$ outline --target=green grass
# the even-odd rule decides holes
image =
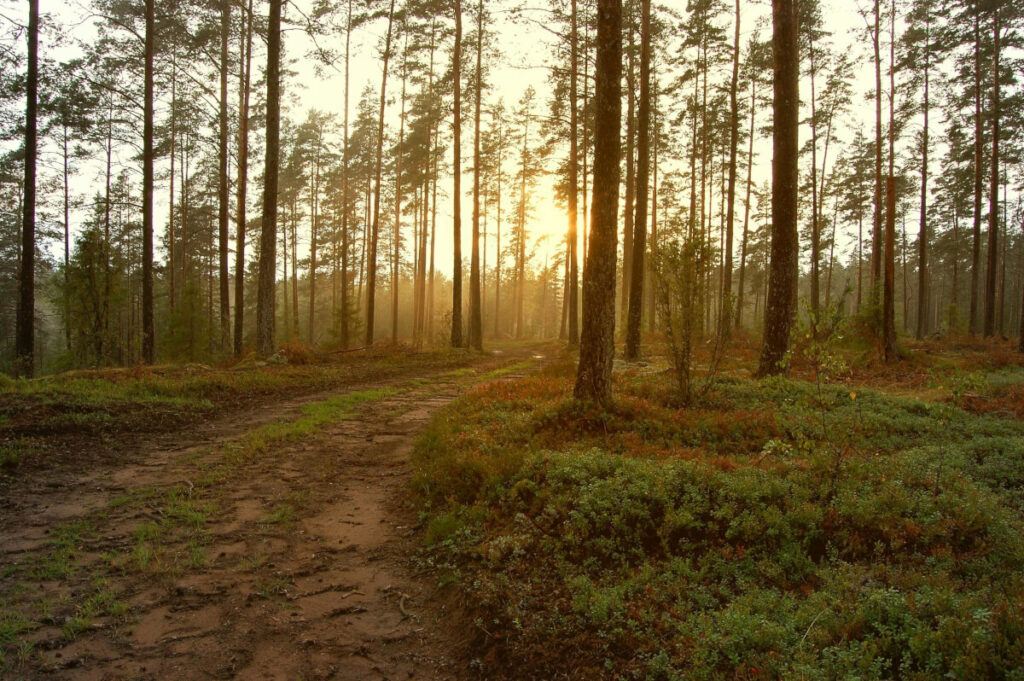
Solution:
[[[481,386],[436,418],[414,454],[415,488],[425,506],[427,554],[443,580],[459,572],[473,602],[480,602],[490,635],[526,666],[523,675],[573,670],[587,678],[705,679],[938,679],[1021,678],[1024,655],[1024,424],[1017,420],[974,415],[949,404],[924,403],[869,390],[826,387],[820,396],[811,384],[779,379],[759,382],[726,378],[706,403],[689,410],[676,409],[668,376],[618,376],[617,404],[609,413],[571,403],[571,367],[562,365],[516,383]],[[985,379],[996,386],[1024,381],[1021,372],[1004,371]],[[552,651],[551,640],[572,641],[567,653]]]
[[[92,587],[90,592],[76,603],[73,613],[66,618],[62,628],[62,637],[67,640],[73,640],[80,634],[93,628],[97,620],[104,617],[122,618],[128,614],[128,604],[118,598],[119,594],[111,586],[107,580],[96,575],[92,580]]]
[[[301,416],[297,419],[278,422],[262,426],[250,432],[238,443],[229,449],[232,458],[238,461],[246,461],[260,455],[271,453],[276,447],[310,437],[328,424],[351,417],[360,406],[382,400],[412,388],[388,388],[356,392],[301,407]]]
[[[288,525],[295,521],[296,517],[294,508],[288,504],[284,504],[276,509],[268,518],[267,522],[271,524]]]

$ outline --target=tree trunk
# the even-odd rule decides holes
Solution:
[[[885,250],[883,294],[883,357],[886,362],[892,362],[899,359],[898,350],[896,344],[895,319],[895,302],[894,298],[895,284],[895,215],[897,203],[896,198],[896,179],[891,173],[887,178],[886,193]]]
[[[461,86],[462,36],[462,0],[454,0],[455,24],[455,42],[453,52],[454,111],[453,130],[453,290],[451,333],[451,347],[459,347],[463,346],[462,323],[462,299],[461,204]]]
[[[828,309],[831,304],[833,273],[835,261],[835,251],[836,237],[839,209],[839,195],[837,191],[834,201],[834,213],[831,227],[831,231],[828,268],[826,277],[825,296],[825,305]]]
[[[520,340],[523,336],[525,291],[525,265],[526,253],[525,244],[526,232],[525,228],[526,220],[527,193],[526,189],[528,170],[528,148],[530,113],[529,104],[527,107],[523,135],[523,147],[521,153],[522,164],[521,170],[520,193],[517,232],[515,243],[516,249],[515,265],[516,269],[516,284],[515,299],[516,319],[515,337]]]
[[[651,194],[651,217],[650,238],[648,248],[653,262],[656,261],[658,250],[658,188],[659,166],[659,134],[658,83],[657,77],[652,69],[652,131],[652,171]],[[645,276],[647,295],[648,321],[648,332],[654,334],[657,316],[653,268],[649,266],[645,268]]]
[[[374,339],[375,303],[377,264],[377,256],[380,222],[382,174],[385,111],[386,107],[386,90],[389,62],[391,54],[392,30],[394,15],[395,0],[391,0],[382,69],[382,79],[378,117],[378,131],[377,140],[373,222],[371,229],[367,270],[366,346],[372,346]]]
[[[275,347],[275,254],[278,210],[277,203],[279,167],[281,26],[281,0],[269,0],[267,88],[265,183],[264,188],[257,307],[257,347],[259,353],[266,356],[274,353]]]
[[[423,202],[423,211],[418,260],[419,261],[415,343],[417,347],[421,347],[426,327],[427,291],[427,235],[430,216],[430,197],[432,160],[435,153],[433,139],[428,130],[424,169]],[[434,84],[435,54],[436,18],[431,21],[430,48],[430,55],[427,91],[429,99],[433,100]]]
[[[982,88],[980,14],[976,6],[974,24],[974,92],[975,96],[974,185],[974,201],[973,234],[969,318],[969,332],[973,335],[979,331],[979,293],[981,262],[980,252],[981,246],[981,219],[983,184],[983,117],[981,92]]]
[[[435,257],[437,214],[438,170],[440,160],[438,152],[439,123],[434,128],[434,141],[433,146],[435,153],[433,162],[431,212],[430,261],[430,270],[427,295],[427,334],[428,338],[433,336],[435,293]]]
[[[349,174],[350,96],[350,77],[351,37],[353,22],[352,8],[353,0],[348,0],[346,24],[344,83],[344,110],[342,185],[342,216],[341,220],[342,238],[341,269],[341,304],[340,337],[342,349],[347,349],[349,345],[349,268],[348,264],[349,248],[349,219],[350,209]]]
[[[931,37],[931,17],[930,12],[926,18],[925,32],[923,114],[921,176],[920,220],[919,240],[918,303],[916,337],[919,341],[929,333],[929,300],[928,281],[929,277],[928,266],[929,243],[927,211],[928,206],[929,152],[930,75]]]
[[[888,139],[889,143],[889,170],[887,179],[886,198],[885,255],[883,294],[883,352],[885,362],[894,362],[900,358],[896,341],[895,318],[895,229],[897,200],[896,193],[896,180],[894,172],[895,110],[895,2],[891,14],[890,64],[889,121]]]
[[[583,122],[582,129],[583,142],[582,155],[582,209],[583,223],[582,246],[583,269],[585,270],[587,262],[589,231],[591,227],[588,189],[590,174],[589,164],[590,140],[589,112],[590,98],[590,75],[589,70],[590,60],[586,55],[583,60],[583,101],[582,118]],[[589,22],[584,20],[584,44],[588,51],[590,43]]]
[[[998,256],[999,214],[999,169],[1000,105],[1000,84],[999,77],[1000,55],[1000,20],[998,4],[996,5],[993,18],[993,76],[991,166],[989,214],[989,225],[986,278],[986,301],[984,321],[984,337],[992,337],[995,333],[996,327]]]
[[[570,145],[568,206],[569,214],[569,241],[568,334],[569,346],[579,345],[579,305],[578,230],[578,144],[577,139],[579,130],[577,81],[578,77],[578,37],[577,0],[571,0],[570,67]]]
[[[875,173],[874,206],[872,240],[870,301],[872,310],[872,315],[876,315],[875,309],[880,301],[880,293],[882,273],[882,166],[882,99],[881,76],[880,35],[880,1],[874,0],[874,25],[872,34],[875,68]]]
[[[168,265],[169,285],[168,292],[169,310],[173,315],[176,305],[176,261],[175,257],[176,249],[175,218],[175,171],[177,130],[176,111],[177,107],[176,90],[177,73],[175,53],[172,49],[171,58],[171,76],[170,117],[169,154],[170,173],[169,178],[168,236]]]
[[[395,213],[393,259],[393,270],[391,286],[392,291],[392,345],[398,345],[398,312],[401,245],[401,224],[402,182],[406,105],[406,89],[408,74],[408,33],[403,53],[401,103],[399,136],[396,152]]]
[[[729,304],[732,298],[733,253],[736,187],[737,181],[737,163],[739,131],[738,85],[739,79],[741,11],[740,0],[735,1],[735,24],[733,70],[730,88],[730,137],[727,200],[726,229],[723,282],[720,321],[721,335],[727,335],[731,326],[732,316]]]
[[[810,121],[811,139],[811,187],[812,191],[811,230],[810,296],[811,311],[817,317],[820,306],[820,241],[819,200],[817,178],[818,169],[817,164],[818,130],[816,110],[816,72],[815,63],[814,40],[812,35],[809,39],[810,87],[810,97],[811,117]]]
[[[758,373],[763,376],[781,373],[789,346],[790,332],[796,311],[798,266],[797,201],[798,195],[799,62],[796,0],[773,0],[774,106],[774,145],[771,257],[766,304],[764,338]]]
[[[641,327],[644,296],[645,259],[649,197],[650,138],[650,109],[651,11],[650,0],[641,0],[642,24],[640,71],[640,92],[637,146],[636,197],[636,212],[632,250],[631,282],[627,290],[629,294],[625,352],[625,358],[633,360],[639,357],[641,338]]]
[[[286,334],[291,325],[291,318],[289,288],[288,265],[289,256],[288,243],[288,235],[289,231],[287,221],[284,221],[281,231],[282,273],[282,281],[283,317],[282,321]]]
[[[958,316],[959,271],[959,222],[960,218],[958,208],[959,197],[954,195],[953,204],[953,211],[952,230],[953,240],[952,251],[953,255],[952,260],[952,277],[949,324],[951,330],[953,330]]]
[[[38,52],[39,18],[38,0],[29,0],[29,17],[27,37],[28,69],[26,85],[25,154],[23,199],[22,206],[21,254],[18,308],[16,330],[16,370],[19,375],[30,378],[35,374],[35,258],[36,178],[38,147],[37,134],[38,82]]]
[[[742,325],[742,315],[748,242],[750,209],[752,186],[753,153],[756,130],[755,124],[756,104],[756,78],[751,77],[751,109],[748,152],[747,161],[746,196],[745,200],[743,227],[741,246],[741,257],[737,298],[735,314],[735,325],[738,330]]]
[[[471,254],[470,293],[469,347],[482,352],[482,311],[480,257],[480,175],[481,153],[481,136],[480,132],[482,91],[483,85],[482,77],[483,21],[484,7],[483,0],[478,3],[477,30],[476,82],[475,102],[474,157],[473,220]]]
[[[316,342],[316,289],[318,266],[319,229],[321,178],[321,159],[323,143],[322,132],[317,131],[317,144],[311,181],[310,248],[310,261],[308,279],[309,294],[308,311],[308,342],[314,346]]]
[[[621,169],[620,159],[622,41],[622,0],[598,0],[595,106],[595,153],[594,157],[593,222],[583,281],[583,321],[579,362],[574,392],[575,399],[598,402],[606,406],[611,402],[611,373],[614,354],[615,290],[618,195]]]
[[[292,274],[291,283],[292,302],[291,337],[292,341],[298,342],[299,338],[299,318],[300,314],[299,309],[298,280],[297,253],[297,228],[298,220],[297,193],[292,200],[290,225],[291,229],[291,270]]]
[[[69,288],[70,248],[70,189],[69,185],[70,179],[69,154],[69,133],[67,124],[65,123],[62,130],[63,134],[62,140],[63,152],[63,223],[64,271],[63,275],[64,291],[64,327],[66,349],[70,355],[72,348],[70,320],[71,316]]]
[[[633,252],[633,241],[635,225],[636,187],[636,85],[635,62],[635,43],[632,17],[626,19],[626,31],[629,41],[626,57],[626,99],[627,103],[625,144],[626,162],[623,231],[621,292],[619,301],[622,330],[626,331],[630,298],[629,291],[632,282]]]
[[[502,214],[501,206],[502,190],[504,147],[505,146],[503,121],[499,118],[496,122],[498,139],[497,146],[496,193],[497,197],[496,206],[496,254],[495,277],[495,299],[494,334],[496,338],[501,338],[500,324],[502,319],[501,312],[501,280],[502,272],[501,267],[503,259],[501,247],[501,236]]]
[[[218,221],[220,333],[220,353],[227,353],[231,345],[231,332],[229,262],[229,211],[230,191],[228,179],[228,82],[231,0],[221,0],[220,98],[219,123],[219,171],[218,186],[219,206]]]
[[[242,42],[239,51],[245,55],[240,64],[239,97],[238,167],[237,192],[235,288],[234,352],[236,357],[242,354],[244,347],[244,305],[245,251],[247,220],[247,195],[249,152],[249,117],[253,26],[253,0],[249,0],[247,12],[242,12]]]
[[[154,65],[156,37],[155,16],[155,0],[146,0],[145,8],[146,16],[144,84],[143,163],[143,215],[142,248],[142,358],[144,363],[151,364],[155,362],[155,346],[153,264],[154,145]]]

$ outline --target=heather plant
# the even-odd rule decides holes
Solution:
[[[792,358],[818,375],[813,381],[720,379],[712,398],[680,411],[676,376],[617,376],[615,412],[585,419],[563,407],[571,374],[553,369],[516,383],[482,386],[437,419],[415,455],[418,488],[432,507],[426,515],[429,563],[443,567],[442,581],[459,583],[479,606],[491,641],[524,665],[523,674],[543,677],[584,665],[587,678],[714,679],[859,679],[1010,678],[1024,665],[1024,620],[1017,605],[1024,594],[1024,479],[1019,466],[1024,430],[1020,422],[860,388],[855,395],[841,383],[846,371],[837,350],[845,328],[836,315],[805,321]],[[550,640],[574,642],[556,655]]]

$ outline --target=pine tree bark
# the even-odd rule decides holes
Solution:
[[[19,301],[16,323],[16,372],[21,376],[31,378],[35,372],[35,258],[36,186],[38,143],[38,53],[39,15],[38,0],[29,0],[29,17],[27,37],[28,67],[26,86],[25,153],[22,213],[21,253],[19,291]]]
[[[974,121],[975,125],[974,154],[974,206],[971,279],[970,288],[969,331],[972,335],[980,332],[979,315],[979,297],[981,262],[981,236],[983,181],[983,129],[981,51],[980,8],[975,7],[974,20],[974,85],[975,107]]]
[[[633,360],[639,357],[641,340],[641,327],[644,296],[645,262],[649,193],[651,96],[650,92],[651,30],[651,13],[650,0],[642,0],[641,5],[642,16],[641,21],[640,93],[638,119],[636,186],[636,210],[632,243],[632,265],[630,269],[631,279],[628,289],[628,310],[625,351],[625,358]]]
[[[628,325],[629,288],[632,282],[633,252],[633,241],[635,225],[636,187],[636,102],[635,43],[632,17],[626,17],[626,30],[629,40],[625,58],[626,64],[626,101],[627,105],[625,127],[625,177],[622,261],[621,289],[619,301],[621,328],[625,331]],[[627,4],[623,10],[629,9]]]
[[[399,120],[399,130],[398,143],[396,151],[395,208],[394,241],[393,246],[393,267],[391,287],[392,299],[392,345],[398,345],[398,318],[400,265],[401,251],[401,216],[404,144],[408,70],[408,33],[403,54],[401,98],[401,108]]]
[[[477,11],[477,40],[474,126],[474,173],[472,242],[471,251],[469,343],[471,348],[482,352],[482,311],[480,257],[480,208],[481,124],[482,82],[483,26],[484,2],[480,0]]]
[[[72,350],[71,323],[71,309],[69,291],[70,281],[69,277],[70,259],[70,176],[69,153],[69,131],[66,123],[62,129],[63,173],[63,243],[64,269],[63,280],[65,293],[64,298],[64,326],[66,351],[70,354]]]
[[[462,106],[461,93],[462,31],[462,0],[454,0],[455,24],[455,42],[453,52],[454,112],[453,129],[453,290],[451,333],[450,341],[452,347],[461,347],[463,343],[462,291],[461,176],[461,110]]]
[[[242,13],[242,42],[239,51],[244,54],[240,67],[239,91],[238,174],[237,184],[235,290],[234,353],[236,357],[241,356],[244,348],[244,312],[245,256],[247,217],[247,200],[249,153],[249,119],[253,33],[253,0],[249,0],[247,11]]]
[[[781,373],[789,345],[791,327],[796,314],[798,263],[797,205],[798,187],[799,70],[797,0],[773,0],[774,120],[773,144],[774,150],[772,201],[772,222],[771,255],[766,303],[764,337],[758,372],[761,376]]]
[[[322,131],[317,131],[317,145],[313,163],[313,170],[311,174],[310,199],[310,242],[308,280],[308,341],[310,345],[316,345],[316,311],[317,275],[320,264],[318,259],[320,242],[320,203],[322,163],[321,159],[323,143]]]
[[[611,376],[614,353],[615,298],[618,196],[621,172],[620,161],[622,42],[622,0],[597,0],[597,50],[595,80],[595,137],[593,195],[592,205],[593,219],[583,283],[583,319],[580,354],[574,393],[576,399],[608,405],[612,397]]]
[[[656,262],[658,251],[658,189],[659,167],[659,134],[658,81],[656,76],[652,70],[652,157],[651,206],[651,222],[648,249],[652,262]],[[656,327],[657,315],[654,280],[654,273],[652,267],[648,265],[645,269],[645,288],[647,292],[647,305],[648,315],[647,320],[648,332],[653,334]]]
[[[155,359],[154,292],[153,269],[154,183],[154,66],[156,43],[155,8],[155,0],[145,0],[145,39],[143,149],[143,201],[142,274],[142,358],[144,363],[153,364]]]
[[[349,276],[349,246],[350,183],[349,162],[350,109],[350,84],[351,38],[353,23],[353,0],[348,0],[346,24],[344,82],[344,107],[342,187],[342,209],[341,228],[342,232],[341,259],[341,305],[340,338],[342,350],[349,348],[349,293],[350,289]]]
[[[505,145],[504,128],[502,118],[496,117],[497,136],[496,183],[496,252],[495,279],[494,334],[496,338],[501,338],[501,285],[503,257],[501,243],[502,209],[501,207],[504,153]]]
[[[386,103],[386,90],[389,64],[391,53],[392,31],[394,16],[395,1],[391,0],[382,67],[382,80],[379,105],[374,198],[374,215],[371,229],[366,277],[367,282],[366,335],[365,345],[372,346],[374,341],[375,301],[378,256],[377,255],[380,223],[383,158],[384,126]]]
[[[578,108],[578,27],[577,0],[571,0],[570,15],[570,145],[568,206],[569,214],[569,229],[568,242],[569,267],[568,340],[570,346],[577,346],[579,342],[579,297],[578,236],[578,143],[577,139],[579,131]]]
[[[927,211],[928,207],[929,153],[930,76],[931,36],[931,17],[930,12],[926,18],[923,76],[923,114],[920,212],[918,283],[918,308],[916,334],[918,341],[929,333],[929,316],[928,312],[930,304],[928,286],[929,273],[928,269],[929,241]]]
[[[993,337],[996,331],[997,301],[999,218],[999,201],[1000,121],[1000,17],[998,4],[993,12],[993,70],[991,168],[989,207],[989,226],[987,256],[986,287],[986,300],[983,332],[985,337]]]
[[[895,133],[895,22],[896,10],[894,2],[892,7],[891,18],[890,60],[889,71],[890,80],[889,103],[889,128],[888,132],[889,152],[889,165],[886,189],[886,211],[883,298],[883,354],[885,362],[893,362],[899,360],[899,353],[896,341],[895,316],[895,231],[897,198],[896,193],[896,180],[894,170],[895,155],[894,151]]]
[[[882,232],[883,213],[882,176],[882,98],[880,42],[881,21],[879,0],[874,1],[874,10],[873,45],[875,68],[875,169],[874,206],[872,234],[870,301],[873,315],[880,301],[882,272],[883,237]]]
[[[221,0],[220,90],[219,125],[219,180],[218,185],[219,209],[218,218],[220,334],[220,353],[227,353],[231,345],[231,332],[229,262],[229,211],[230,191],[228,179],[228,94],[229,42],[231,7],[231,0]]]
[[[749,136],[749,143],[747,157],[747,172],[740,262],[738,289],[735,314],[735,325],[738,330],[742,327],[742,317],[749,230],[749,223],[752,187],[752,176],[754,143],[756,131],[756,78],[751,77],[751,110]]]
[[[818,172],[817,152],[818,148],[818,131],[814,39],[812,34],[809,38],[810,92],[810,100],[811,116],[810,120],[811,140],[811,187],[812,191],[811,214],[810,302],[812,313],[817,317],[820,307],[820,240],[819,200],[817,176]]]
[[[732,319],[732,311],[729,305],[732,299],[733,253],[735,210],[735,201],[737,181],[737,163],[739,136],[739,115],[738,92],[740,57],[741,13],[740,0],[735,1],[735,24],[732,78],[730,85],[730,130],[726,225],[722,301],[720,317],[720,325],[722,336],[727,335],[731,327]]]
[[[298,218],[297,191],[293,196],[292,200],[290,225],[291,233],[291,283],[292,305],[291,332],[290,339],[298,343],[300,326],[299,318],[300,316],[298,286],[298,253],[297,244]]]
[[[280,110],[281,15],[282,0],[269,0],[269,12],[267,46],[267,74],[266,149],[264,177],[263,209],[257,302],[257,347],[259,353],[266,356],[275,353],[275,306],[276,242],[278,211],[277,199],[279,175]]]
[[[526,222],[528,157],[529,151],[528,147],[530,112],[527,107],[523,135],[523,146],[521,152],[521,168],[519,205],[515,243],[516,251],[515,260],[516,278],[515,301],[515,339],[523,338],[524,322],[525,280],[525,269],[526,251],[525,247],[526,229]]]
[[[176,261],[175,204],[175,179],[176,143],[178,134],[176,117],[177,107],[176,87],[177,77],[176,55],[172,48],[171,57],[171,88],[169,109],[170,109],[169,159],[170,171],[169,177],[168,212],[168,270],[169,286],[168,293],[169,311],[173,314],[176,308],[177,284],[176,279],[177,265]]]

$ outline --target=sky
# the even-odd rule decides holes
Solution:
[[[530,4],[536,8],[523,13],[530,21],[512,22],[506,10],[512,3],[506,0],[488,0],[488,9],[493,12],[491,30],[495,31],[503,58],[493,66],[490,89],[485,96],[485,103],[501,97],[511,109],[529,85],[538,91],[538,109],[545,113],[550,91],[547,79],[552,54],[550,33],[537,25],[545,23],[542,0]],[[314,46],[300,30],[287,30],[284,37],[288,56],[297,57],[296,74],[285,86],[294,97],[286,113],[295,121],[303,121],[309,108],[331,112],[342,118],[345,106],[342,73],[316,67],[307,55]],[[827,1],[826,23],[835,43],[858,56],[853,111],[840,127],[840,136],[849,136],[855,123],[873,124],[873,106],[864,100],[873,87],[873,69],[861,38],[865,23],[857,12],[857,0]],[[354,114],[360,92],[366,87],[377,90],[380,84],[379,42],[387,26],[384,20],[361,28],[354,34],[350,109]],[[562,247],[567,221],[566,212],[554,201],[551,178],[544,178],[534,196],[535,209],[528,229],[535,238],[547,238],[538,254],[543,259]],[[75,36],[87,42],[95,32],[86,4],[79,0],[48,7],[43,2],[43,12],[51,12],[57,22],[72,25]],[[743,43],[759,24],[767,27],[771,3],[744,0],[742,7]],[[439,206],[437,245],[439,254],[451,253],[451,207],[450,198]],[[755,183],[767,180],[771,157],[771,139],[760,139],[756,148]],[[94,192],[101,175],[98,168],[84,169],[77,177],[75,189],[84,196]],[[156,187],[156,225],[165,225],[168,207],[167,190]],[[464,122],[463,142],[464,167],[468,167],[472,150],[472,120]],[[397,126],[396,78],[390,80],[388,120]],[[471,202],[463,200],[464,252],[468,258]],[[309,8],[312,0],[297,0],[286,16],[295,19]],[[69,55],[70,48],[56,50],[43,44],[44,53],[59,58]],[[660,5],[682,12],[685,8],[685,0],[671,0]],[[120,154],[121,163],[133,168],[132,149]],[[443,272],[450,273],[451,265],[444,256],[439,258]],[[488,265],[494,262],[493,239],[489,241]],[[471,31],[471,10],[466,7],[466,32]],[[472,185],[468,174],[463,181],[464,190]],[[254,186],[249,193],[254,200],[260,195]],[[166,159],[158,167],[158,174],[166,169]],[[801,144],[807,136],[806,126],[801,131]],[[801,92],[806,97],[806,82],[801,82]],[[769,38],[770,27],[761,34]],[[762,121],[769,112],[761,110]],[[850,245],[845,239],[840,248]],[[557,159],[550,158],[549,168]],[[253,203],[250,211],[259,210]],[[732,25],[726,31],[732,35]],[[440,59],[450,59],[446,53]]]
[[[544,0],[527,3],[532,8],[522,13],[525,20],[513,21],[506,10],[515,3],[504,0],[488,0],[487,6],[492,15],[491,29],[496,33],[504,57],[492,67],[491,88],[485,95],[486,100],[504,99],[507,108],[513,107],[528,86],[537,90],[540,113],[545,113],[551,92],[548,77],[553,55],[552,35],[538,25],[547,19]],[[552,257],[555,251],[563,248],[568,219],[566,210],[555,201],[552,177],[546,177],[538,186],[534,199],[534,213],[528,229],[535,238],[547,237],[545,243],[538,251],[539,258]],[[363,74],[352,79],[351,107],[354,112],[358,95],[367,86],[379,92],[381,68],[379,49],[386,27],[386,20],[360,31],[354,41],[352,74]],[[311,62],[305,60],[296,66],[300,83],[310,84],[301,94],[301,106],[292,112],[296,119],[304,118],[307,108],[344,114],[343,81],[340,73],[321,80]],[[863,50],[856,32],[862,33],[865,25],[857,10],[857,0],[826,0],[830,6],[826,16],[826,27],[833,32],[836,44],[854,50]],[[771,2],[744,0],[741,6],[741,44],[757,30],[767,40],[770,36]],[[854,120],[873,120],[873,106],[863,104],[862,93],[874,90],[873,66],[865,59],[857,73],[855,107],[865,111],[853,115]],[[770,178],[771,140],[764,138],[756,146],[755,185]],[[468,165],[472,151],[471,121],[463,121],[464,168]],[[308,48],[308,41],[298,31],[286,36],[293,54]],[[438,253],[451,253],[451,229],[438,229]],[[450,225],[452,220],[451,199],[441,202],[438,225]],[[464,2],[464,31],[469,32],[475,2]],[[653,4],[681,12],[685,10],[686,0],[672,0]],[[464,235],[471,216],[471,205],[463,200]],[[388,116],[396,126],[398,103],[392,101]],[[467,258],[471,240],[467,233],[462,249]],[[492,239],[489,244],[488,264],[494,263]],[[472,186],[468,174],[463,181],[463,190]],[[450,275],[452,264],[444,262],[443,271]],[[548,158],[548,167],[553,168],[558,158]],[[729,16],[728,36],[734,30]],[[759,111],[762,120],[771,112]],[[625,100],[622,119],[625,126]],[[867,0],[859,0],[867,8]]]

